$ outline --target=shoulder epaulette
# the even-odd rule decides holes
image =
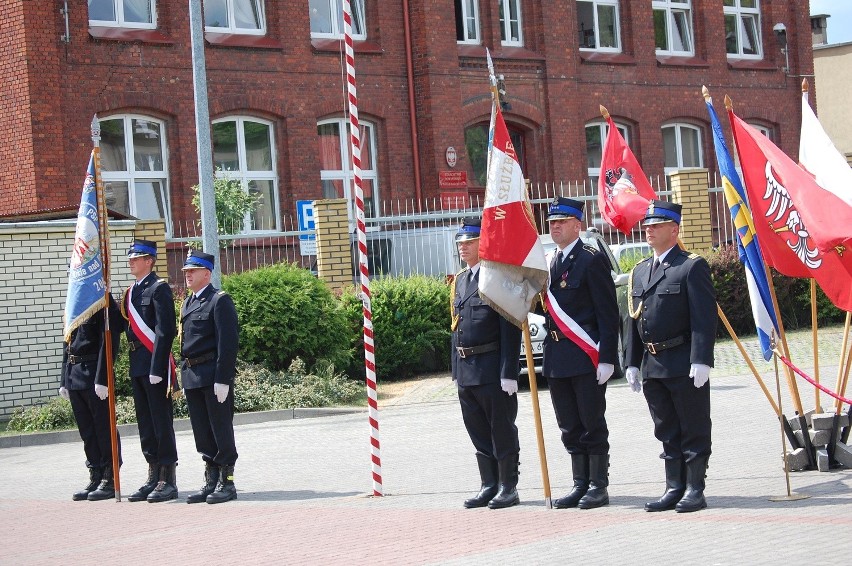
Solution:
[[[167,283],[168,281],[167,279],[163,278],[159,278],[158,281],[158,283]]]
[[[584,249],[592,254],[599,253],[599,250],[593,246],[584,243],[583,248]]]
[[[702,257],[698,254],[693,252],[688,254],[688,258],[693,260]]]
[[[637,266],[643,263],[649,262],[653,257],[653,255],[643,259],[636,264]]]
[[[217,296],[227,295],[227,292],[223,290],[219,290],[216,294],[217,294]]]
[[[468,266],[459,271],[455,276],[456,278],[458,277],[470,269],[469,266]]]

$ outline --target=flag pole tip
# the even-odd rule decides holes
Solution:
[[[711,99],[710,95],[709,90],[706,86],[707,85],[703,85],[702,88],[702,94],[705,99],[708,103]]]
[[[724,100],[725,106],[728,111],[732,110],[732,102],[731,98],[727,95],[725,95]]]
[[[605,119],[609,119],[610,117],[609,113],[605,106],[601,105],[599,105],[599,109],[601,114]]]
[[[802,80],[801,87],[802,92],[805,93],[809,91],[809,84],[807,78],[803,78]]]

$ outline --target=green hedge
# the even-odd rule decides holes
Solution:
[[[387,380],[400,379],[421,371],[448,370],[450,339],[449,288],[445,280],[422,276],[414,276],[406,278],[385,278],[371,282],[372,310],[377,378]],[[342,293],[341,300],[349,322],[351,346],[356,355],[347,372],[351,376],[364,377],[363,314],[361,300],[357,297],[355,288],[348,288]]]

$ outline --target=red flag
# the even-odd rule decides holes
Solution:
[[[753,220],[767,264],[787,275],[797,277],[813,277],[833,303],[843,310],[852,311],[852,250],[847,249],[851,238],[852,208],[835,195],[819,187],[812,177],[785,154],[765,136],[739,118],[729,109],[729,115],[741,164]]]
[[[650,200],[658,198],[635,157],[611,118],[607,115],[608,132],[604,146],[600,171],[598,194],[599,209],[604,220],[625,234],[629,234],[637,222],[644,217]]]
[[[524,179],[500,109],[495,107],[492,111],[495,115],[490,151],[485,204],[483,213],[479,251],[481,262],[479,281],[480,296],[508,320],[521,327],[525,321],[533,300],[547,283],[548,271],[542,247],[527,196]]]

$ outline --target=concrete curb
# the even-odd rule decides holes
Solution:
[[[353,407],[323,407],[319,408],[299,408],[243,413],[234,414],[234,426],[268,422],[321,417],[366,412],[367,408]],[[0,436],[0,449],[74,442],[80,442],[80,436],[76,429],[47,432],[25,433],[17,435]],[[117,426],[120,436],[138,436],[138,428],[134,422]],[[174,428],[176,432],[188,431],[192,429],[188,418],[174,420]]]

